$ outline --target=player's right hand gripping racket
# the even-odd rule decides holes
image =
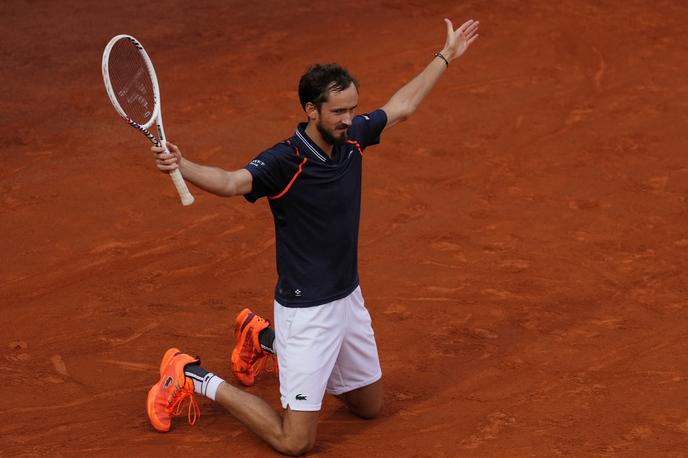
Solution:
[[[167,151],[161,111],[159,88],[155,70],[147,53],[139,41],[128,35],[117,35],[107,45],[104,51],[102,61],[102,72],[107,93],[118,114],[132,126],[141,132],[156,146],[162,146]],[[194,198],[189,191],[179,169],[175,169],[170,175],[180,196],[183,205],[189,205],[194,202]],[[158,134],[158,139],[148,130],[155,122]]]

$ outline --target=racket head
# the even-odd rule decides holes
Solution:
[[[142,44],[132,36],[122,34],[112,38],[105,48],[102,60],[102,72],[107,94],[118,114],[134,127],[145,130],[151,127],[160,114],[160,99],[158,82],[154,67]]]

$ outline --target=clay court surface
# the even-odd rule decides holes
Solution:
[[[202,416],[194,428],[179,417],[168,434],[154,433],[145,415],[145,398],[164,350],[172,345],[201,356],[206,367],[233,382],[229,364],[234,315],[246,305],[271,319],[275,276],[273,226],[267,203],[217,198],[192,187],[198,202],[183,209],[168,178],[156,170],[145,139],[119,119],[105,95],[100,70],[101,50],[113,35],[130,32],[147,46],[159,74],[167,134],[191,159],[230,169],[242,167],[263,149],[292,135],[296,123],[304,118],[295,93],[298,79],[309,63],[337,61],[361,80],[360,113],[375,109],[430,61],[445,40],[443,17],[481,20],[480,40],[445,75],[412,119],[384,133],[382,145],[366,150],[360,248],[361,283],[377,334],[386,386],[386,404],[382,418],[368,422],[355,419],[332,397],[325,400],[315,457],[688,456],[688,164],[686,144],[688,101],[688,6],[683,2],[608,1],[330,2],[163,2],[125,9],[121,3],[14,1],[1,4],[0,168],[0,374],[2,381],[0,456],[270,456],[273,452],[218,406],[199,398]],[[268,373],[251,390],[278,408],[278,381]]]

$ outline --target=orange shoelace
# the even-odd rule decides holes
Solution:
[[[194,425],[200,417],[200,408],[198,407],[193,395],[194,393],[185,387],[183,388],[176,389],[172,396],[172,399],[168,408],[175,416],[181,415],[183,401],[187,398],[189,398],[187,417],[190,425]]]
[[[259,374],[264,370],[267,372],[274,372],[278,373],[278,366],[277,359],[275,354],[269,352],[265,352],[265,356],[258,359],[252,367],[255,377]],[[268,365],[267,362],[269,359],[272,363]]]

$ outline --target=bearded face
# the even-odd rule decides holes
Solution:
[[[347,131],[351,126],[355,109],[358,103],[358,91],[353,83],[347,88],[338,92],[332,90],[329,94],[328,100],[322,103],[320,107],[316,109],[315,126],[323,139],[328,143],[333,145],[343,143],[348,139]]]

